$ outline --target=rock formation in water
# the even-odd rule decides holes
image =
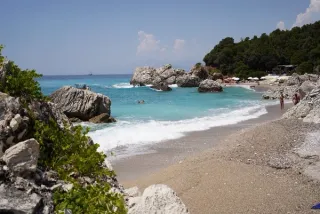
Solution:
[[[55,103],[60,110],[69,118],[76,118],[82,121],[89,121],[97,123],[106,122],[112,122],[115,120],[110,116],[111,110],[111,100],[107,96],[87,90],[80,89],[70,86],[66,86],[59,89],[50,95],[51,100]]]
[[[223,90],[222,86],[221,85],[221,84],[216,81],[208,79],[204,80],[200,83],[198,90],[198,92],[222,92]]]
[[[161,82],[160,83],[156,83],[156,84],[151,86],[151,88],[161,91],[170,91],[173,89],[169,87],[167,83]]]
[[[177,78],[185,73],[185,71],[181,69],[175,69],[169,64],[156,69],[156,68],[151,67],[147,66],[143,67],[138,67],[136,68],[132,77],[130,83],[131,84],[135,86],[154,85],[161,84],[159,83],[164,83],[169,85],[172,84],[176,84],[176,80]]]

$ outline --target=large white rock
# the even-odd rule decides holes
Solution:
[[[35,171],[37,166],[37,162],[39,157],[39,143],[34,139],[29,139],[27,140],[19,143],[7,149],[4,154],[2,158],[6,163],[8,167],[19,174],[22,173],[26,172]]]
[[[80,89],[70,86],[66,86],[59,89],[53,93],[50,97],[53,102],[57,104],[57,108],[62,110],[69,118],[78,118],[84,121],[87,121],[92,118],[101,114],[106,113],[110,116],[110,112],[111,100],[107,96],[87,90]]]
[[[136,204],[129,209],[128,213],[131,214],[184,214],[189,213],[188,210],[184,204],[174,191],[166,185],[160,184],[152,185],[145,189],[142,196],[136,200]]]
[[[200,84],[198,90],[198,92],[222,92],[223,90],[223,89],[221,85],[221,84],[216,81],[209,79],[205,79],[207,80],[203,80]]]

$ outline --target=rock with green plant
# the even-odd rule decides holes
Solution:
[[[60,108],[41,93],[40,84],[35,80],[40,76],[33,70],[23,70],[10,61],[3,66],[1,71],[5,79],[0,85],[0,213],[59,213],[68,208],[75,213],[126,213],[127,209],[123,195],[123,187],[118,183],[114,172],[105,162],[106,156],[102,153],[97,151],[98,145],[93,143],[87,136],[88,131],[79,126],[73,126]],[[2,58],[0,47],[0,60]]]

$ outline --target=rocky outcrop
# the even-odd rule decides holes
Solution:
[[[199,92],[222,92],[223,90],[222,86],[216,81],[208,79],[207,79],[203,81],[202,81],[199,86],[198,91]]]
[[[198,87],[201,81],[200,78],[191,74],[186,74],[182,76],[179,76],[176,81],[177,85],[180,87]]]
[[[14,145],[19,142],[26,140],[32,132],[30,127],[32,120],[36,119],[47,123],[51,120],[57,121],[58,124],[61,128],[65,125],[71,126],[71,124],[66,116],[61,112],[57,109],[55,104],[48,102],[40,102],[36,101],[30,102],[28,106],[30,110],[27,110],[24,105],[22,105],[19,98],[15,98],[8,95],[0,92],[0,157],[2,156],[4,151],[8,148]]]
[[[127,191],[133,195],[129,195],[129,208],[128,213],[131,214],[153,213],[174,214],[185,214],[189,213],[187,208],[181,200],[173,190],[167,186],[162,184],[158,184],[156,185],[152,185],[145,189],[141,197],[137,188],[131,189]]]
[[[41,170],[37,169],[37,163],[39,155],[39,143],[33,139],[30,139],[23,142],[21,142],[7,149],[0,161],[0,213],[53,213],[53,202],[52,195],[54,190],[53,186],[57,184],[59,180],[54,180],[50,183],[46,182],[46,178]],[[64,182],[60,181],[62,186]]]
[[[53,102],[56,103],[58,109],[62,111],[67,117],[72,118],[77,118],[83,121],[88,121],[92,118],[102,114],[108,115],[110,116],[110,112],[111,100],[107,96],[87,90],[79,89],[70,86],[66,86],[59,89],[53,93],[50,97]]]
[[[280,92],[282,91],[286,99],[291,99],[294,94],[298,92],[299,92],[301,98],[303,98],[308,93],[312,90],[317,87],[317,81],[319,81],[319,76],[315,74],[309,74],[299,75],[294,73],[293,75],[289,77],[286,83],[277,88],[269,90],[262,95],[263,99],[278,99],[280,96]]]
[[[151,88],[161,91],[170,91],[173,89],[169,87],[168,84],[161,82],[159,83],[154,84],[156,85],[151,86]]]
[[[304,122],[307,122],[320,123],[320,89],[316,88],[318,89],[314,89],[302,99],[299,103],[288,110],[283,116],[283,118],[290,119],[294,119],[292,118],[299,119],[303,119]]]
[[[153,82],[156,70],[155,68],[147,66],[143,66],[145,67],[137,67],[135,70],[130,82],[130,84],[136,86],[136,85],[141,86],[143,86],[147,84],[152,84]]]
[[[208,72],[205,68],[206,67],[200,66],[195,65],[195,66],[192,67],[189,73],[190,74],[197,77],[201,80],[204,80],[208,78],[209,77],[209,73]]]
[[[222,74],[220,73],[215,73],[211,75],[211,79],[214,80],[219,80],[217,79],[223,80],[224,78]]]
[[[143,67],[137,67],[135,70],[130,82],[130,84],[136,86],[152,85],[156,85],[162,83],[168,84],[168,85],[172,84],[176,84],[176,78],[186,73],[185,72],[185,71],[181,69],[175,69],[169,64],[168,64],[156,69],[156,68],[151,67],[147,66]]]
[[[306,81],[305,81],[300,85],[299,90],[300,96],[302,100],[306,95],[307,94],[317,87],[317,86],[316,82],[315,82],[308,80]]]
[[[109,123],[116,122],[116,120],[112,117],[108,115],[110,114],[104,113],[103,113],[99,115],[89,119],[89,122],[96,123]]]

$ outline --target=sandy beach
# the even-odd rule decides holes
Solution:
[[[279,105],[267,106],[268,113],[258,118],[249,120],[233,125],[218,127],[205,131],[190,133],[182,138],[150,145],[149,149],[152,153],[139,155],[119,160],[114,163],[114,168],[121,183],[127,188],[137,186],[142,190],[153,183],[166,184],[173,188],[189,209],[190,213],[200,214],[221,213],[317,213],[310,208],[320,200],[320,186],[318,182],[305,175],[304,171],[308,165],[314,164],[316,160],[309,158],[304,159],[294,153],[294,149],[299,147],[304,141],[307,134],[319,130],[319,126],[306,123],[296,120],[279,120],[280,116],[293,104],[285,104],[285,110],[281,111]]]

